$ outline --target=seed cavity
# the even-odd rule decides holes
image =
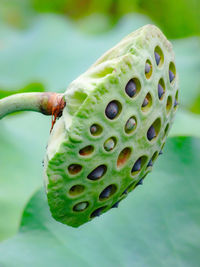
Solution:
[[[117,190],[117,189],[116,185],[112,184],[112,185],[107,186],[101,193],[99,197],[100,200],[104,200],[110,198]]]
[[[167,99],[166,108],[167,115],[169,113],[172,107],[172,97],[169,95]]]
[[[99,136],[102,132],[103,131],[102,127],[98,124],[95,124],[91,125],[90,129],[90,133],[94,136]]]
[[[117,166],[118,168],[122,168],[128,160],[131,154],[131,148],[127,147],[123,149],[120,153],[117,160]]]
[[[75,185],[71,187],[69,191],[70,196],[74,196],[73,197],[80,195],[84,190],[86,188],[82,185]]]
[[[81,149],[80,148],[79,154],[82,156],[87,156],[93,153],[94,149],[94,147],[90,145],[89,145],[85,147]]]
[[[174,105],[175,110],[176,109],[178,105],[178,89],[175,96]]]
[[[141,170],[145,164],[147,160],[147,157],[145,156],[141,156],[143,157],[138,158],[136,162],[134,164],[131,171],[131,174],[134,175],[138,174]]]
[[[114,100],[112,101],[108,104],[106,108],[105,113],[108,119],[109,118],[111,120],[112,120],[118,117],[121,112],[122,108],[121,103],[118,101]]]
[[[71,164],[68,168],[69,173],[72,175],[78,174],[82,169],[82,166],[78,164]]]
[[[170,83],[174,82],[176,74],[176,70],[175,66],[173,62],[170,62],[169,69],[169,79]]]
[[[134,97],[140,92],[141,88],[141,84],[139,80],[140,79],[134,78],[130,80],[129,81],[126,86],[125,89],[126,94],[130,97],[132,98]]]
[[[154,53],[156,64],[159,68],[160,67],[163,65],[164,61],[164,55],[162,49],[158,46],[156,46],[154,52]]]
[[[148,80],[151,76],[152,74],[152,64],[150,60],[148,59],[145,64],[145,75]]]
[[[161,119],[159,118],[154,121],[154,122],[149,128],[147,132],[147,137],[149,141],[151,141],[157,137],[160,131],[161,125]]]
[[[87,177],[88,179],[93,180],[97,180],[101,178],[102,178],[102,176],[106,173],[107,169],[106,165],[101,165],[99,166],[92,171]]]
[[[73,209],[74,211],[79,212],[83,211],[89,206],[89,202],[81,202],[77,204],[73,207]]]
[[[162,77],[159,81],[158,86],[158,97],[161,101],[162,100],[165,92],[165,84],[163,79]]]
[[[128,134],[132,133],[136,128],[137,124],[137,121],[135,117],[133,116],[131,117],[127,120],[127,121],[125,125],[125,132]]]
[[[120,201],[118,201],[110,208],[118,208]]]
[[[104,206],[99,208],[95,210],[94,210],[90,216],[91,218],[96,217],[101,215],[103,211],[106,207],[107,206]]]
[[[147,169],[149,167],[152,167],[155,161],[158,156],[158,152],[156,151],[153,155],[151,159],[149,161],[147,165]]]
[[[152,105],[152,97],[150,93],[147,93],[147,95],[145,97],[142,105],[141,108],[143,112],[147,112],[150,108]]]
[[[111,137],[107,139],[104,143],[104,149],[108,152],[112,151],[116,145],[117,141],[115,137]]]

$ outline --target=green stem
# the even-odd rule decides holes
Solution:
[[[46,92],[44,93],[24,93],[12,95],[2,99],[0,99],[0,119],[11,113],[18,111],[34,111],[42,113],[46,115],[54,115],[54,114],[56,110],[56,115],[58,116],[62,113],[62,109],[63,109],[65,105],[65,101],[63,97],[63,94],[51,93]]]

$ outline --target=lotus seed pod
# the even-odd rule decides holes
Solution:
[[[64,95],[66,102],[62,115],[55,124],[50,136],[45,161],[45,182],[48,200],[51,212],[55,219],[65,224],[77,227],[89,221],[111,209],[118,206],[119,202],[129,195],[132,190],[145,179],[147,174],[152,170],[155,160],[165,144],[167,135],[174,119],[178,101],[178,78],[176,70],[174,54],[170,43],[158,28],[152,25],[147,25],[125,37],[119,44],[107,52],[93,65],[88,70],[69,85]]]

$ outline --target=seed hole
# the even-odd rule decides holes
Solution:
[[[158,155],[158,154],[157,150],[153,155],[151,159],[149,161],[147,165],[147,169],[149,167],[152,167],[154,163],[154,162],[156,159]]]
[[[145,98],[144,100],[141,108],[143,112],[147,112],[150,108],[152,105],[152,98],[150,93],[148,93]]]
[[[106,173],[107,169],[106,165],[101,165],[99,166],[92,171],[87,177],[88,179],[93,180],[97,180],[101,178],[102,178],[102,176]]]
[[[105,113],[108,119],[109,118],[111,120],[112,120],[118,117],[121,112],[122,108],[121,103],[118,101],[114,100],[112,101],[108,104],[106,108]]]
[[[81,194],[84,190],[86,188],[82,185],[75,185],[71,187],[69,191],[69,194],[72,196],[77,196]]]
[[[174,109],[176,109],[178,105],[178,89],[176,92],[174,103]]]
[[[161,119],[159,118],[154,121],[154,122],[149,128],[147,132],[147,137],[149,141],[151,141],[157,137],[159,133],[161,126]]]
[[[123,149],[120,153],[117,160],[117,167],[121,168],[128,160],[131,154],[131,148],[127,147]]]
[[[145,64],[145,75],[148,80],[151,76],[152,74],[152,64],[150,60],[148,58]]]
[[[94,210],[90,216],[91,218],[96,217],[101,215],[103,211],[107,206],[104,206],[99,208],[95,210]]]
[[[141,156],[143,157],[138,158],[136,162],[134,164],[131,171],[131,174],[134,175],[138,174],[141,170],[145,164],[147,160],[147,157],[145,156]]]
[[[100,200],[104,200],[109,198],[115,193],[117,189],[116,185],[112,184],[112,185],[107,186],[101,193],[99,197]]]
[[[160,67],[163,65],[164,61],[164,56],[162,51],[160,47],[158,46],[156,46],[154,51],[155,61],[156,61],[156,65]]]
[[[163,79],[162,77],[159,81],[158,86],[158,97],[161,101],[163,99],[165,91],[165,84]]]
[[[95,124],[91,125],[90,129],[90,133],[94,136],[99,136],[102,132],[103,131],[102,127],[98,124]]]
[[[89,202],[85,201],[87,202],[81,202],[75,205],[73,208],[74,211],[79,212],[83,211],[89,206]]]
[[[104,143],[104,149],[108,152],[112,151],[116,145],[117,141],[115,137],[111,137],[107,139]]]
[[[170,62],[169,69],[169,79],[170,83],[174,82],[176,74],[176,70],[175,66],[173,62]]]
[[[137,124],[137,121],[135,117],[133,116],[131,117],[127,120],[127,121],[125,125],[125,132],[128,134],[132,133],[136,128]]]
[[[169,95],[167,99],[166,108],[167,114],[168,114],[172,107],[172,97]]]
[[[169,129],[169,123],[168,123],[165,128],[164,133],[164,135],[165,137],[168,133]]]
[[[85,147],[80,150],[79,153],[81,156],[87,156],[91,154],[92,154],[93,150],[94,152],[94,147],[90,145],[89,145]]]
[[[71,164],[68,168],[69,173],[73,175],[77,174],[78,173],[82,170],[82,166],[78,164]]]
[[[126,94],[130,97],[132,98],[134,97],[140,92],[141,88],[141,84],[138,78],[134,78],[130,80],[129,81],[126,86],[125,89]]]

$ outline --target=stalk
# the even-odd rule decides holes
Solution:
[[[11,113],[18,111],[32,111],[39,112],[45,115],[51,115],[57,117],[61,116],[62,112],[63,109],[66,103],[63,94],[62,94],[46,92],[44,93],[24,93],[12,95],[2,99],[0,99],[0,119]]]

